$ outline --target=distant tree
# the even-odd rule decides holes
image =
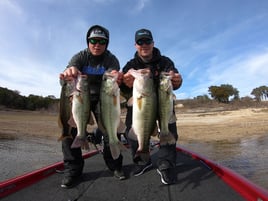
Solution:
[[[47,98],[51,99],[55,99],[57,98],[53,95],[49,95],[48,97],[47,95]]]
[[[201,95],[203,96],[200,95],[196,97],[194,97],[194,100],[196,100],[201,103],[205,103],[211,100],[208,95],[204,94],[206,95]]]
[[[258,101],[260,101],[268,98],[268,87],[263,85],[263,86],[258,87],[253,89],[251,93],[251,95],[255,96],[255,99]]]
[[[13,92],[18,95],[20,95],[20,91],[16,90],[13,91]]]
[[[22,96],[20,96],[18,91],[13,91],[6,88],[4,88],[0,87],[0,104],[10,108],[24,109],[24,101],[25,101]]]
[[[223,84],[220,86],[210,86],[208,90],[212,98],[222,103],[229,103],[230,100],[229,100],[233,95],[233,99],[239,99],[239,91],[231,85],[227,84]]]

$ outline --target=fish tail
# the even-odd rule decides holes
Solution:
[[[171,145],[176,143],[176,141],[174,135],[170,132],[169,131],[166,135],[166,133],[161,133],[160,131],[160,145],[167,145],[167,144]]]
[[[71,146],[71,148],[78,148],[83,147],[86,141],[85,139],[82,139],[77,136],[76,136]]]

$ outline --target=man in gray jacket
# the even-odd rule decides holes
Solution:
[[[99,25],[95,25],[90,27],[86,36],[87,48],[79,52],[72,57],[63,73],[60,74],[60,79],[69,80],[75,78],[80,74],[84,74],[88,76],[90,91],[90,107],[96,119],[99,120],[99,113],[96,106],[99,104],[100,92],[103,73],[108,70],[112,73],[118,73],[118,83],[122,79],[119,72],[120,68],[118,59],[107,49],[109,41],[109,31],[105,28]],[[77,181],[82,174],[84,163],[81,148],[70,148],[77,132],[77,128],[72,128],[71,132],[74,138],[66,138],[62,140],[62,147],[65,172],[64,170],[65,175],[62,181],[61,187],[66,188],[72,187]],[[103,135],[104,141],[104,152],[103,154],[104,160],[109,169],[114,172],[114,176],[121,180],[126,178],[122,170],[122,162],[123,158],[121,154],[118,159],[114,160],[111,155],[108,138],[107,134]],[[100,133],[99,128],[96,133]]]

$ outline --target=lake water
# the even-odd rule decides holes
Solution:
[[[225,141],[209,142],[203,143],[205,142],[185,141],[181,141],[179,145],[193,151],[233,170],[242,175],[256,184],[268,190],[268,136],[264,135],[261,137],[254,137],[233,142]],[[25,173],[35,170],[62,160],[61,143],[53,139],[28,138],[13,139],[0,139],[0,158],[1,168],[0,181],[6,180]]]
[[[7,179],[12,178],[19,175],[27,173],[33,170],[35,170],[62,160],[61,143],[51,139],[33,138],[23,137],[25,138],[14,139],[8,140],[10,139],[0,139],[0,158],[1,168],[0,181]]]

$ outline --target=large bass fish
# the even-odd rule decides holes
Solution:
[[[90,115],[90,99],[88,81],[88,77],[85,75],[78,75],[77,80],[76,87],[73,93],[72,94],[72,116],[77,128],[77,134],[71,146],[71,148],[78,148],[80,147],[84,149],[89,149],[89,145],[87,139],[87,134],[86,129],[87,131],[87,125],[89,121]]]
[[[132,70],[128,70],[135,79],[133,85],[133,95],[132,99],[133,103],[132,126],[132,130],[129,132],[131,136],[133,132],[136,136],[138,141],[138,148],[136,153],[136,157],[140,156],[143,161],[148,161],[150,156],[149,153],[149,143],[151,135],[154,131],[156,127],[157,102],[157,98],[153,78],[152,80],[152,75],[149,69],[144,69],[136,70],[130,69]]]
[[[158,101],[160,128],[160,145],[173,144],[177,143],[176,142],[175,138],[169,130],[168,127],[169,122],[172,120],[173,114],[173,100],[173,89],[171,81],[171,76],[170,74],[166,72],[162,72],[160,75],[159,80],[158,97]]]
[[[61,129],[61,135],[58,140],[61,140],[67,137],[70,138],[72,138],[71,131],[71,126],[69,123],[69,121],[71,117],[71,94],[73,90],[74,86],[74,82],[73,81],[63,80],[61,78],[60,82],[61,86],[61,91],[59,107],[59,113],[58,124]]]
[[[117,75],[112,74],[108,72],[106,72],[103,76],[102,84],[101,88],[100,97],[100,104],[101,116],[100,127],[103,127],[103,131],[108,135],[109,143],[110,148],[113,159],[117,159],[118,158],[120,154],[120,150],[125,149],[123,145],[119,140],[117,134],[117,130],[119,126],[120,120],[121,109],[120,108],[120,90],[117,83]]]

